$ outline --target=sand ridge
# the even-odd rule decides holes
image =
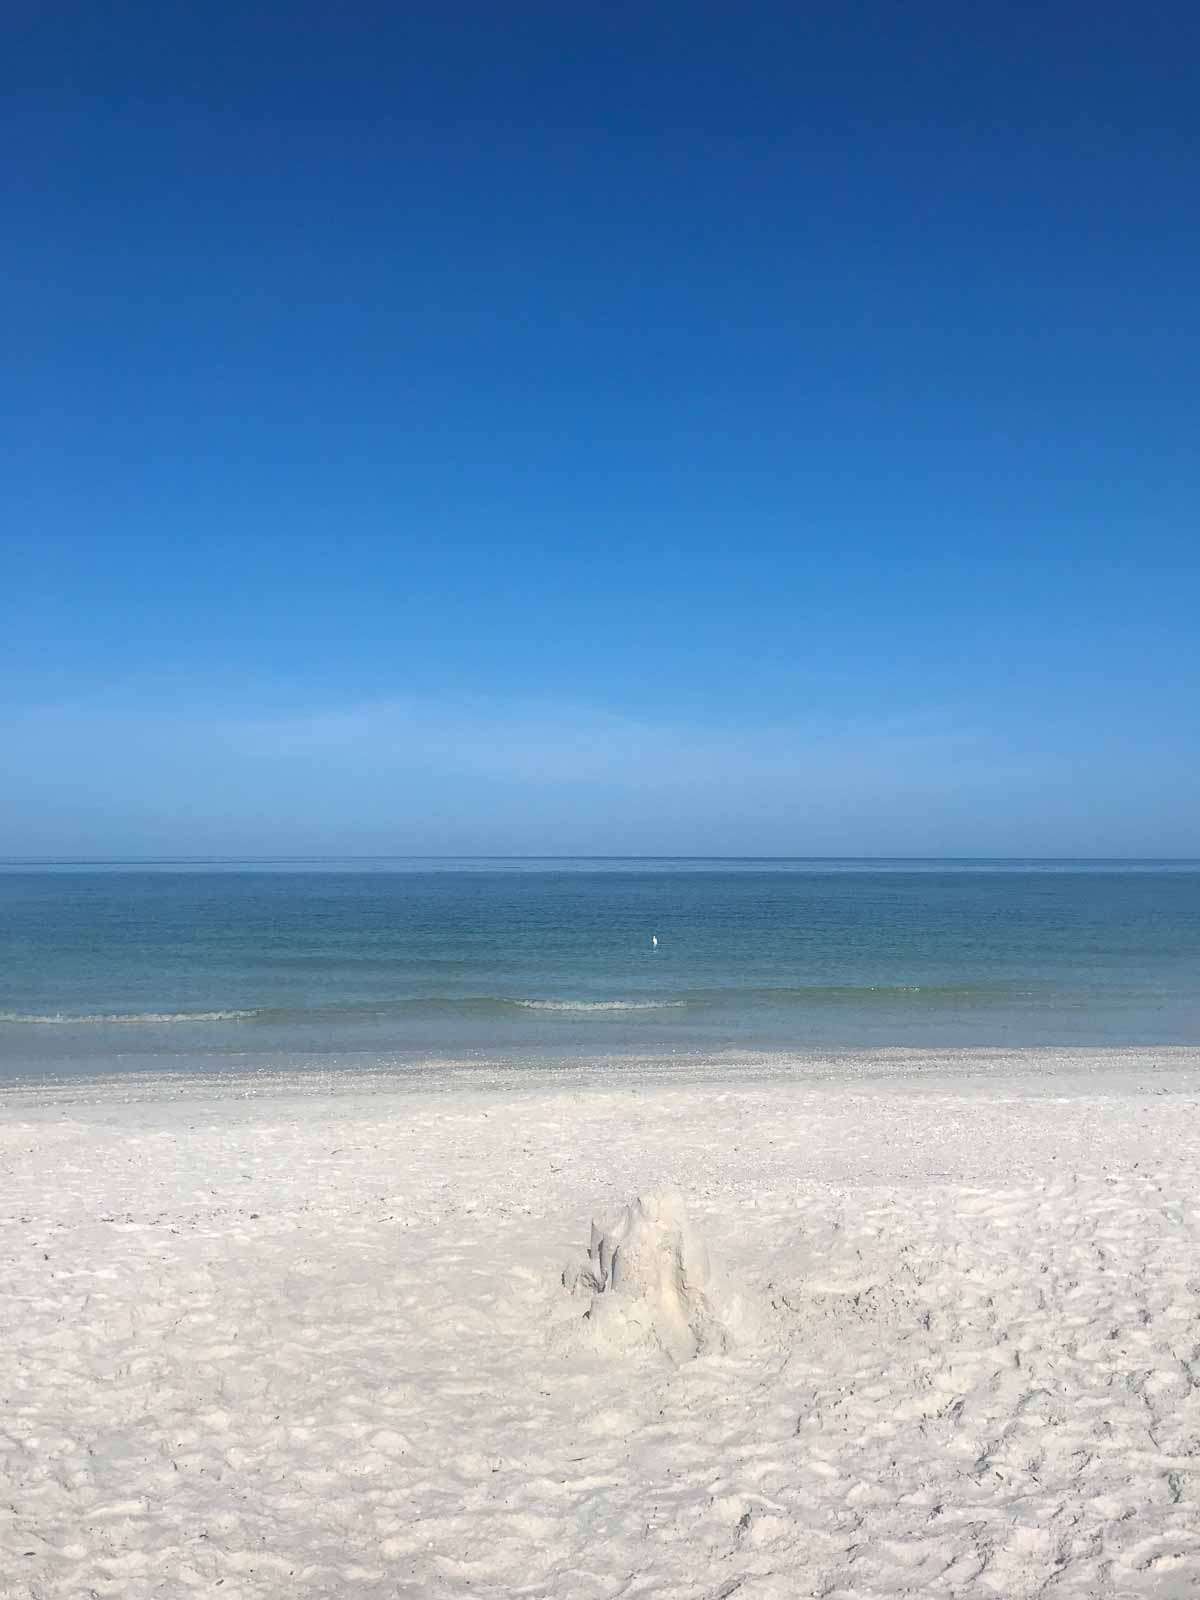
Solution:
[[[885,1084],[618,1082],[246,1097],[10,1101],[0,1131],[0,1594],[37,1600],[209,1592],[240,1596],[599,1596],[1184,1595],[1200,1586],[1200,1069],[1174,1055],[1167,1073],[1150,1058],[1056,1096],[1014,1056],[1011,1077],[910,1091]],[[649,1348],[600,1348],[561,1277],[587,1243],[592,1215],[613,1216],[639,1192],[673,1186],[716,1265],[759,1312],[750,1335],[686,1360]]]

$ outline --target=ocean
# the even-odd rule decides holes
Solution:
[[[0,1077],[10,1080],[143,1071],[233,1071],[457,1060],[467,1063],[899,1047],[1194,1044],[1200,1042],[1200,862],[709,860],[397,860],[0,864]]]

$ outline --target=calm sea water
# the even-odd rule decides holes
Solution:
[[[1200,862],[464,861],[0,865],[0,1075],[26,1075],[308,1062],[566,1056],[901,1045],[1147,1044],[1200,1042]]]

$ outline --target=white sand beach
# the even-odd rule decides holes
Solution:
[[[127,1080],[0,1093],[0,1594],[32,1600],[104,1597],[509,1597],[783,1600],[795,1596],[1185,1596],[1200,1589],[1200,1051],[911,1054],[523,1073],[481,1069],[279,1080]],[[633,1226],[612,1226],[635,1196],[666,1193]]]

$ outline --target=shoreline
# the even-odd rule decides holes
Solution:
[[[103,1102],[118,1104],[231,1097],[245,1099],[400,1096],[428,1092],[526,1092],[656,1087],[768,1085],[834,1089],[875,1084],[884,1089],[926,1089],[949,1093],[989,1091],[1007,1079],[1028,1094],[1125,1092],[1150,1077],[1159,1092],[1187,1092],[1200,1077],[1200,1045],[911,1047],[775,1050],[678,1051],[667,1054],[610,1054],[418,1058],[315,1053],[311,1064],[298,1065],[293,1054],[282,1067],[272,1055],[253,1066],[232,1065],[229,1056],[210,1056],[208,1068],[133,1066],[117,1071],[40,1073],[32,1071],[0,1079],[0,1112]]]
[[[480,1596],[583,1600],[642,1594],[685,1600],[922,1594],[969,1597],[1176,1595],[1200,1583],[1200,1204],[1200,1049],[884,1053],[707,1061],[689,1077],[656,1068],[430,1074],[136,1082],[131,1078],[0,1093],[0,1384],[7,1396],[0,1461],[11,1517],[0,1528],[0,1592],[63,1600],[84,1592],[133,1600],[214,1588],[251,1600]],[[700,1353],[655,1338],[658,1301],[605,1300],[601,1318],[562,1282],[584,1264],[592,1218],[607,1226],[636,1195],[674,1189],[712,1264]]]

